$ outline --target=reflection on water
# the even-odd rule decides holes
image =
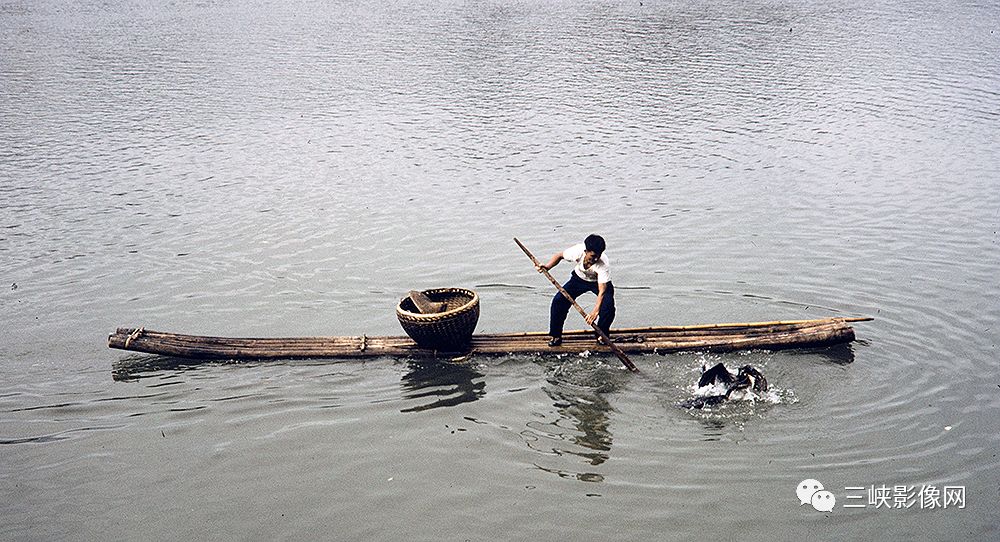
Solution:
[[[727,424],[724,419],[716,417],[700,417],[698,418],[702,425],[703,435],[702,441],[710,442],[711,441],[719,441],[724,437]]]
[[[580,458],[588,465],[594,467],[602,465],[609,459],[613,441],[609,417],[612,407],[606,397],[607,393],[612,392],[622,385],[621,381],[613,376],[621,371],[611,371],[606,365],[588,360],[582,363],[575,360],[557,367],[542,390],[552,401],[554,412],[536,414],[540,419],[529,422],[526,429],[521,434],[530,448],[545,455],[561,457],[572,456]],[[602,482],[605,478],[602,474],[590,471],[578,471],[536,464],[537,469],[565,478],[588,482]]]
[[[845,365],[854,363],[855,359],[854,349],[852,344],[841,344],[823,348],[810,350],[810,349],[801,350],[800,353],[805,354],[809,354],[818,356],[825,361],[841,365]],[[863,341],[858,341],[860,347],[868,345]]]
[[[536,466],[540,471],[554,474],[561,478],[570,479],[575,479],[584,482],[604,482],[604,476],[600,474],[591,472],[572,472],[564,470],[552,468],[547,468],[536,464]]]
[[[195,369],[203,366],[207,363],[234,363],[223,361],[203,361],[156,355],[136,355],[125,357],[112,363],[112,379],[117,382],[134,381],[155,376],[160,376],[159,372],[168,371],[183,371]]]
[[[608,413],[612,407],[601,394],[577,391],[555,384],[542,389],[553,401],[560,418],[544,426],[549,431],[588,451],[583,451],[568,449],[554,451],[578,456],[585,459],[594,467],[608,460],[612,442],[612,435],[609,429]],[[572,431],[568,433],[559,430],[566,429],[562,422],[572,423]]]
[[[411,361],[408,366],[410,371],[402,376],[402,394],[404,399],[435,399],[430,402],[416,406],[401,409],[401,412],[417,412],[437,408],[454,406],[475,401],[484,396],[486,383],[480,379],[485,376],[468,365],[435,361]]]

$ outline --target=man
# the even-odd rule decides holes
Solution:
[[[598,296],[593,309],[586,317],[587,324],[592,324],[596,321],[599,328],[607,334],[615,317],[614,287],[611,281],[609,259],[604,253],[606,246],[605,240],[600,236],[591,234],[581,243],[568,248],[562,252],[555,254],[547,264],[537,266],[539,271],[550,270],[563,260],[577,263],[570,277],[563,287],[574,300],[585,292],[592,292]],[[551,302],[550,313],[549,346],[554,347],[561,345],[563,328],[571,303],[560,293],[556,293]]]

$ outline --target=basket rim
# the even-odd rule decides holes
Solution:
[[[468,309],[478,303],[479,297],[475,291],[470,289],[453,287],[447,287],[443,288],[433,288],[420,291],[425,294],[446,293],[450,292],[468,294],[472,297],[467,302],[460,306],[443,312],[430,314],[418,313],[412,312],[402,308],[402,303],[410,297],[408,296],[402,297],[397,304],[396,310],[398,315],[402,315],[416,320],[429,321],[453,316]]]

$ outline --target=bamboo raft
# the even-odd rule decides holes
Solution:
[[[384,356],[398,356],[414,358],[452,358],[476,354],[545,353],[612,353],[608,346],[596,344],[593,330],[564,332],[562,346],[548,347],[548,334],[541,332],[529,332],[474,335],[468,348],[460,352],[445,352],[418,347],[408,336],[365,336],[274,338],[234,338],[187,335],[147,330],[143,328],[120,328],[107,339],[110,348],[190,359],[241,360],[307,359],[318,358],[368,358]],[[754,349],[771,350],[825,346],[851,342],[856,338],[850,322],[869,321],[873,318],[824,318],[826,319],[612,329],[610,334],[616,346],[628,353],[670,353],[690,351],[722,352]]]

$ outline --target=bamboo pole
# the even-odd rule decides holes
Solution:
[[[817,325],[837,321],[842,321],[846,323],[873,321],[873,317],[829,317],[829,318],[794,320],[784,320],[760,322],[703,324],[676,326],[653,326],[622,328],[615,328],[610,331],[617,334],[628,333],[645,333],[687,331],[711,330],[729,328],[751,328],[781,326],[802,326]],[[516,332],[493,334],[494,336],[515,337],[548,336],[547,332],[539,331],[537,332]],[[591,330],[565,330],[564,335],[590,334]]]
[[[534,264],[558,290],[576,309],[586,321],[587,315],[576,301],[572,297],[551,275],[547,270],[543,268],[531,252],[515,237],[514,241],[531,260]],[[622,350],[615,345],[604,331],[595,322],[590,323],[592,327],[628,369],[633,372],[638,372],[638,369],[625,354]]]

